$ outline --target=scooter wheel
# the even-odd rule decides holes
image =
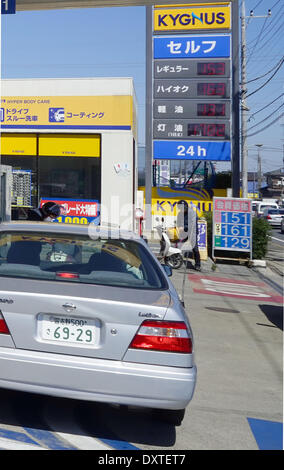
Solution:
[[[183,262],[183,258],[181,254],[177,253],[178,254],[174,254],[171,256],[166,258],[165,261],[168,266],[174,269],[178,269],[182,266]]]

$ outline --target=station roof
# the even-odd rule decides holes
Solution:
[[[102,7],[135,6],[151,5],[168,4],[173,4],[173,0],[16,0],[16,11],[39,10],[62,9],[85,8]],[[208,3],[213,0],[194,0],[194,2],[199,3]],[[178,4],[187,4],[191,1],[179,0]]]

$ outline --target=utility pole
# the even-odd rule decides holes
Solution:
[[[247,198],[248,187],[247,176],[247,162],[248,158],[247,137],[247,120],[249,109],[247,105],[246,96],[247,92],[246,85],[247,81],[246,70],[246,19],[257,18],[266,18],[271,16],[271,12],[269,9],[267,15],[255,16],[253,10],[250,11],[250,16],[246,17],[245,12],[245,0],[242,0],[241,17],[241,89],[240,93],[241,107],[241,142],[242,180],[242,197]]]
[[[247,80],[246,77],[246,27],[245,4],[245,0],[242,0],[241,19],[241,97],[240,95],[241,101],[241,157],[242,165],[241,169],[242,179],[242,197],[247,198],[248,187],[247,174],[247,158],[248,154],[247,143],[247,116],[249,109],[246,102],[246,92],[247,94],[246,85]]]
[[[259,200],[261,197],[261,188],[262,176],[261,159],[260,150],[263,145],[264,144],[255,144],[258,149],[258,194]]]

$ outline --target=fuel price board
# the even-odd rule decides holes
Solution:
[[[154,35],[152,39],[152,52],[153,56],[152,73],[152,121],[153,159],[160,159],[163,154],[169,159],[180,159],[180,146],[197,148],[196,141],[204,143],[202,152],[194,151],[194,155],[187,151],[183,159],[231,161],[231,142],[232,132],[231,127],[232,105],[232,62],[230,21],[222,28],[210,16],[212,6],[192,4],[181,7],[183,14],[180,18],[183,23],[185,17],[191,18],[186,29],[184,24],[182,30],[174,26],[167,26],[171,18],[179,19],[177,6],[169,6],[169,11],[159,11],[159,7],[154,8],[154,16],[159,18],[154,25]],[[211,18],[210,32],[201,20],[203,16]],[[226,7],[226,15],[230,16],[230,3]],[[194,21],[200,24],[200,30],[193,26]],[[214,153],[211,149],[214,143]]]
[[[213,259],[215,250],[221,250],[235,252],[246,252],[250,254],[250,258],[251,260],[252,244],[252,213],[251,200],[240,198],[223,198],[213,197]]]

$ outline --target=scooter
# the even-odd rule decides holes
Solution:
[[[174,269],[177,269],[181,267],[183,263],[183,258],[181,250],[178,248],[171,247],[171,243],[163,224],[165,218],[161,218],[162,224],[158,225],[155,227],[159,235],[160,239],[160,250],[158,258],[164,260],[165,264]]]

